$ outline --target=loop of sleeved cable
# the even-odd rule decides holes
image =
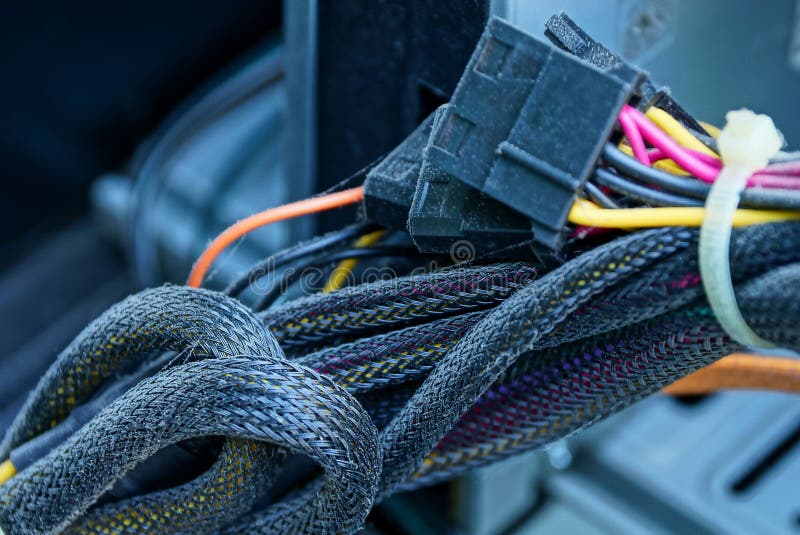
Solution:
[[[242,304],[213,292],[174,286],[163,286],[132,295],[108,310],[90,324],[62,351],[34,389],[7,432],[0,448],[0,457],[7,458],[11,449],[62,421],[75,405],[85,400],[104,381],[116,373],[140,361],[156,351],[175,351],[201,356],[214,356],[261,353],[279,350],[275,340],[261,322]]]
[[[184,359],[229,356],[244,354],[275,354],[281,350],[264,325],[245,307],[236,301],[212,292],[173,286],[165,286],[147,290],[129,297],[111,308],[86,327],[58,357],[31,394],[5,435],[2,446],[2,456],[7,457],[10,450],[62,421],[74,406],[88,398],[107,380],[160,351],[179,351]],[[195,512],[183,507],[183,503],[223,485],[225,489],[217,516],[224,516],[246,511],[258,497],[257,489],[266,484],[265,475],[259,470],[245,470],[245,466],[253,466],[264,456],[263,447],[243,440],[232,439],[225,441],[218,460],[202,477],[190,484],[163,492],[134,498],[124,503],[124,507],[134,510],[156,501],[176,524],[195,521]]]
[[[228,357],[192,362],[170,368],[144,380],[109,406],[63,444],[0,488],[0,522],[13,532],[47,533],[64,528],[77,519],[114,481],[166,445],[193,437],[220,435],[270,444],[310,457],[324,469],[323,482],[309,501],[289,509],[274,505],[263,513],[269,520],[270,532],[283,533],[306,532],[320,533],[353,532],[361,526],[373,502],[381,469],[376,430],[365,411],[344,390],[308,369],[267,354],[259,359]],[[209,526],[203,523],[205,512],[218,510],[213,499],[184,502],[183,508],[194,512],[194,523],[180,527],[162,508],[138,509],[126,518],[123,514],[106,515],[104,528],[115,532],[168,531],[176,530],[207,531]],[[92,513],[77,522],[90,532],[98,521]]]

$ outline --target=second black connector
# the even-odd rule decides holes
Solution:
[[[367,217],[394,228],[405,226],[422,252],[446,253],[458,240],[470,240],[477,255],[488,257],[519,256],[508,251],[536,252],[538,258],[557,253],[564,243],[568,214],[578,193],[593,172],[605,144],[612,135],[619,112],[625,103],[639,104],[663,98],[665,93],[652,87],[644,72],[626,63],[587,36],[563,14],[548,22],[548,34],[561,48],[539,40],[495,17],[489,21],[448,105],[443,106],[369,174],[365,185]]]

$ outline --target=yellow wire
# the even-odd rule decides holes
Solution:
[[[660,108],[652,107],[646,111],[646,116],[661,129],[682,146],[715,157],[719,157],[716,153],[707,147],[679,122],[666,112]]]
[[[358,259],[346,259],[341,261],[331,274],[323,289],[323,293],[329,293],[337,290],[343,287],[352,271],[358,264]],[[378,230],[363,236],[354,242],[354,246],[359,248],[363,247],[367,247],[375,244],[383,237],[386,232],[385,230]]]
[[[671,159],[664,159],[653,163],[652,167],[677,175],[687,176],[690,174],[682,168]],[[635,157],[630,146],[621,142],[618,147],[622,152],[631,157]]]
[[[706,131],[712,138],[716,139],[721,132],[720,128],[710,123],[703,121],[698,121],[699,123]]]
[[[578,198],[570,211],[568,218],[571,224],[593,227],[628,229],[679,226],[699,227],[702,223],[705,211],[703,207],[670,207],[648,208],[604,209],[587,200]],[[764,223],[794,219],[800,219],[800,212],[782,211],[771,211],[740,209],[734,215],[733,226],[738,227]]]
[[[4,484],[7,481],[11,478],[17,473],[16,469],[10,459],[0,463],[0,485]]]

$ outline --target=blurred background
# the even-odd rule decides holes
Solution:
[[[772,115],[792,148],[800,146],[800,4],[795,0],[311,0],[151,1],[113,3],[89,0],[70,3],[6,3],[0,7],[0,106],[0,166],[4,188],[0,200],[0,425],[4,428],[55,354],[96,314],[131,291],[168,281],[183,282],[193,261],[210,238],[237,218],[331,187],[390,150],[451,93],[489,15],[499,15],[539,37],[549,16],[564,10],[595,39],[645,69],[696,117],[721,125],[727,110],[744,106]],[[653,398],[576,438],[474,473],[455,482],[394,498],[374,510],[367,527],[374,533],[800,533],[800,402],[781,394],[731,393],[693,399]],[[343,212],[276,225],[255,233],[219,261],[210,283],[218,286],[256,260],[298,240],[340,225],[353,215]]]

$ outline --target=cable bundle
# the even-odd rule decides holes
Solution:
[[[739,348],[721,331],[703,300],[696,257],[697,230],[677,228],[640,231],[597,248],[544,275],[522,263],[455,269],[317,295],[264,312],[260,318],[233,300],[216,293],[169,286],[143,292],[115,306],[91,325],[64,351],[33,394],[2,444],[2,455],[57,423],[108,379],[158,349],[181,352],[165,369],[138,383],[51,452],[0,487],[0,524],[10,533],[88,533],[152,531],[233,532],[355,531],[375,501],[397,492],[438,481],[473,467],[554,441],[655,392],[679,378]],[[800,223],[777,223],[736,230],[732,244],[732,271],[746,319],[758,332],[790,347],[800,347],[797,298],[785,290],[800,280]],[[216,434],[227,437],[214,465],[193,480],[173,488],[110,502],[97,501],[112,484],[167,444]],[[281,472],[287,453],[302,454],[324,469],[321,475],[296,481],[295,489],[271,499],[269,489]],[[286,358],[267,325],[294,354]],[[289,341],[303,338],[313,342],[311,352]],[[397,310],[383,318],[375,312]]]
[[[442,481],[475,467],[556,441],[667,387],[676,392],[713,390],[693,377],[683,387],[678,380],[743,347],[716,320],[720,307],[710,289],[700,244],[708,241],[700,227],[713,212],[715,192],[732,163],[718,158],[714,128],[690,130],[664,111],[653,107],[644,114],[625,104],[618,118],[623,135],[599,140],[579,182],[557,173],[570,187],[556,234],[569,210],[570,242],[559,254],[530,257],[567,259],[560,265],[529,262],[465,263],[427,272],[341,288],[360,259],[394,259],[403,274],[437,259],[409,247],[408,234],[362,222],[275,254],[218,293],[198,289],[220,252],[248,232],[269,223],[363,201],[365,187],[355,187],[264,211],[234,224],[211,243],[194,266],[186,287],[164,286],[129,297],[95,320],[62,352],[31,395],[1,443],[0,527],[8,533],[350,533],[360,529],[373,505],[396,492]],[[735,289],[724,304],[761,337],[790,349],[800,349],[800,303],[794,290],[800,283],[800,163],[773,150],[756,165],[740,169],[742,210],[732,207],[715,251]],[[302,282],[302,269],[284,281],[271,280],[279,269],[322,267],[331,273],[320,293],[281,302],[287,281],[290,289]],[[151,460],[189,477],[168,485],[140,484]],[[782,366],[760,383],[797,389],[797,367]],[[522,159],[516,146],[500,143],[522,165],[544,174],[553,171],[534,158]],[[731,366],[723,366],[722,384],[749,385],[731,377]],[[266,289],[252,308],[244,304],[263,283]],[[725,247],[731,222],[730,273]],[[196,463],[185,460],[189,450],[203,454]],[[484,156],[493,160],[497,153],[492,145]]]

